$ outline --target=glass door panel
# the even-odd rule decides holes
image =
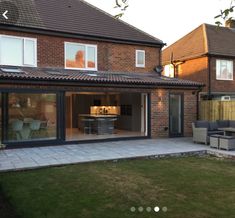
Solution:
[[[183,115],[182,111],[183,105],[183,96],[180,94],[170,94],[169,99],[169,123],[170,131],[169,133],[171,137],[183,136]]]
[[[7,132],[9,141],[22,141],[41,140],[45,140],[56,139],[57,119],[56,98],[56,94],[44,93],[45,94],[25,93],[8,93],[8,127]]]
[[[2,142],[2,95],[0,92],[0,139]]]

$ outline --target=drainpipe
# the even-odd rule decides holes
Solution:
[[[176,71],[175,73],[176,70],[176,67],[173,60],[173,51],[171,54],[171,63],[173,66],[173,77],[175,78]]]
[[[185,61],[179,61],[175,60],[174,62],[173,53],[172,51],[171,56],[171,64],[173,65],[174,73],[174,78],[177,78],[175,77],[179,78],[178,77],[177,67],[180,65],[185,63]]]
[[[211,66],[210,62],[211,58],[208,54],[208,100],[211,100],[211,96],[212,98],[211,93]]]
[[[196,102],[196,119],[199,120],[199,94],[202,90],[202,88],[199,88],[196,92],[197,101]]]

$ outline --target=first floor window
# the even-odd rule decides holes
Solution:
[[[97,70],[97,46],[95,45],[91,45],[75,43],[70,43],[66,42],[65,45],[65,68],[69,69],[73,69],[92,70]]]
[[[37,65],[36,44],[36,39],[18,37],[1,35],[0,38],[0,61],[1,65],[25,66],[35,66]]]
[[[143,50],[136,50],[136,67],[145,67],[145,51]]]
[[[168,77],[172,77],[173,79],[174,75],[174,66],[171,64],[167,65],[164,66],[164,70],[162,74],[162,75]]]
[[[216,60],[216,79],[219,80],[233,80],[233,61],[231,60]]]

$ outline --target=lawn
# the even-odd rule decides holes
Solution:
[[[140,160],[129,160],[117,162],[103,162],[83,164],[21,172],[7,173],[0,173],[0,218],[6,218],[118,218],[147,218],[158,217],[181,218],[229,218],[235,217],[235,161],[218,159],[211,157],[185,157],[183,158],[175,158]],[[152,209],[157,206],[161,209],[157,214]],[[145,211],[139,213],[138,209],[141,205]],[[146,211],[147,206],[152,208],[151,212]],[[167,208],[167,212],[162,211],[163,207]],[[133,213],[130,208],[138,210]]]

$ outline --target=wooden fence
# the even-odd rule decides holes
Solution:
[[[199,104],[199,119],[202,120],[214,121],[217,120],[235,120],[235,101],[223,101],[215,100],[211,100],[209,101],[200,101]]]

